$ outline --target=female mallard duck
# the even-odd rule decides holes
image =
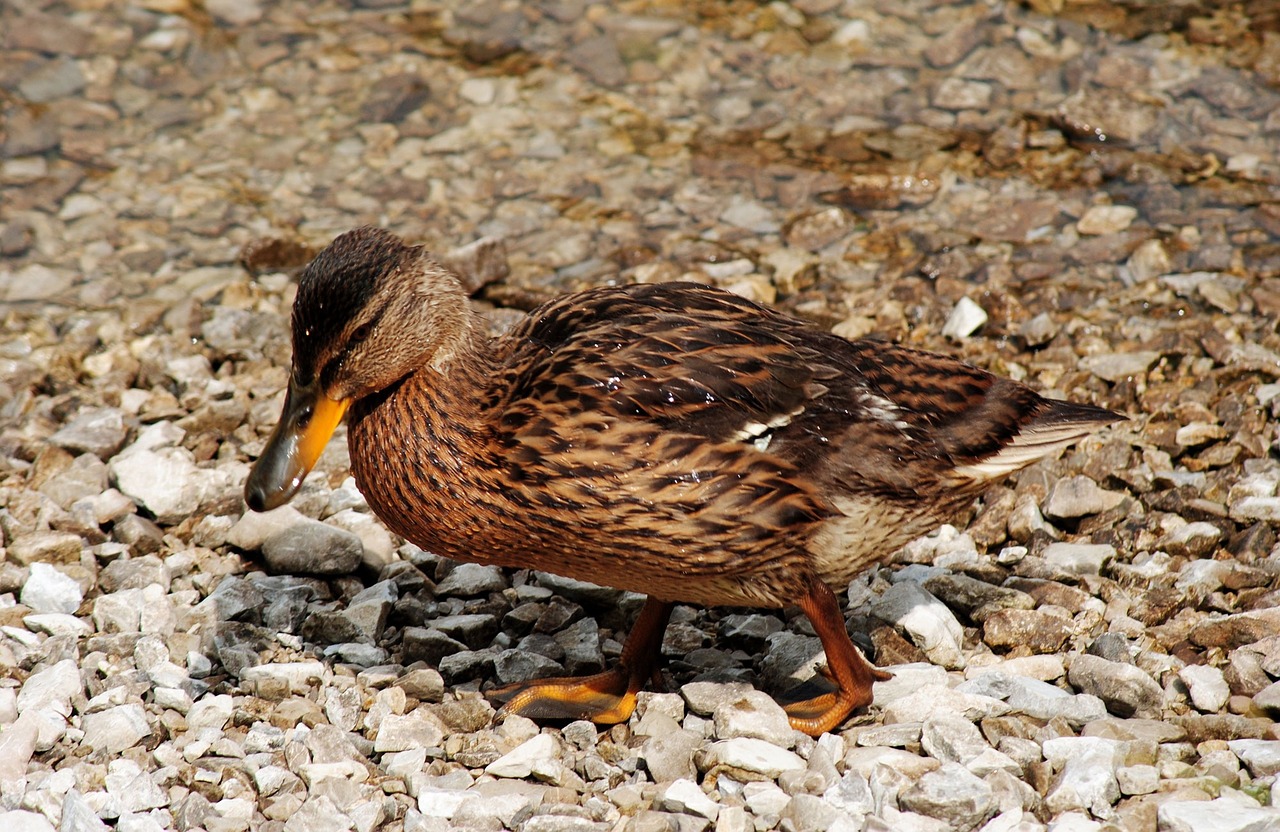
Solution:
[[[378,228],[362,228],[340,236],[302,272],[293,312],[293,366],[283,414],[246,484],[247,503],[258,511],[289,501],[347,411],[352,473],[369,504],[391,529],[424,549],[460,560],[536,569],[648,595],[617,667],[593,677],[536,681],[513,693],[504,710],[531,716],[623,721],[632,713],[636,693],[655,673],[662,637],[674,603],[776,607],[799,604],[822,642],[835,691],[786,707],[793,726],[816,736],[872,700],[872,681],[885,678],[852,645],[832,586],[842,588],[859,572],[944,520],[994,481],[1122,417],[1098,407],[1047,400],[1028,388],[949,358],[875,341],[847,341],[723,291],[690,283],[605,287],[554,299],[502,336],[490,339],[457,278],[423,251]]]

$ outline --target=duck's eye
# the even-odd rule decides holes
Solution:
[[[363,342],[368,338],[372,330],[373,326],[372,322],[368,322],[358,327],[351,335],[349,343],[354,346]]]

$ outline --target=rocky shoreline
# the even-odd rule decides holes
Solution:
[[[0,819],[14,829],[265,830],[890,830],[1259,832],[1280,828],[1275,779],[1280,769],[1280,467],[1275,455],[1280,388],[1280,34],[1265,5],[1185,7],[1175,19],[1140,4],[895,2],[507,3],[25,0],[0,7]],[[875,336],[951,353],[1049,392],[1123,411],[1132,418],[988,491],[970,512],[847,587],[847,620],[893,673],[866,714],[815,740],[791,730],[773,697],[811,676],[821,653],[805,619],[791,611],[677,609],[665,645],[667,691],[646,693],[634,718],[615,728],[494,719],[481,687],[545,675],[592,672],[616,658],[640,597],[540,574],[448,562],[391,536],[355,490],[340,434],[290,508],[246,514],[240,489],[278,414],[289,362],[288,314],[297,266],[339,231],[379,224],[442,251],[465,275],[496,330],[554,293],[612,281],[704,280],[785,309],[848,337]]]

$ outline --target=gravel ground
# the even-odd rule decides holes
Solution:
[[[834,0],[672,3],[188,0],[9,0],[0,10],[0,820],[7,830],[583,830],[1141,830],[1255,832],[1280,829],[1280,728],[1280,467],[1274,451],[1280,384],[1280,23],[1273,4]],[[336,440],[290,508],[244,515],[241,485],[279,411],[289,357],[287,318],[296,266],[340,231],[371,222],[453,254],[497,328],[551,293],[613,281],[705,280],[786,309],[847,336],[875,335],[953,353],[1039,388],[1124,411],[1133,419],[993,489],[965,516],[849,586],[848,620],[895,672],[867,714],[816,740],[794,733],[769,695],[813,673],[818,640],[794,613],[678,608],[666,641],[668,692],[648,694],[625,726],[541,726],[519,717],[495,725],[481,685],[597,668],[616,656],[638,598],[549,576],[450,563],[394,539],[367,511]]]

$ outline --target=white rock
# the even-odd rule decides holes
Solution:
[[[138,704],[125,704],[98,713],[86,714],[81,722],[84,732],[83,745],[94,750],[104,750],[110,753],[118,753],[132,747],[142,740],[151,735],[151,729],[142,706]]]
[[[1142,764],[1141,765],[1123,766],[1117,769],[1116,777],[1121,793],[1125,795],[1137,795],[1153,793],[1158,788],[1159,772],[1154,766]]]
[[[1188,665],[1178,670],[1178,676],[1188,687],[1192,702],[1198,710],[1207,713],[1217,713],[1224,707],[1230,696],[1230,690],[1222,671],[1218,668],[1206,665]]]
[[[211,14],[223,21],[233,26],[242,26],[253,23],[261,19],[263,15],[263,10],[258,0],[205,0],[204,7]]]
[[[23,685],[16,702],[18,712],[25,716],[29,712],[40,721],[36,743],[36,751],[48,750],[63,736],[71,710],[70,700],[84,690],[76,663],[69,659],[65,659],[52,666],[32,674]]]
[[[418,811],[427,817],[447,819],[453,817],[464,803],[481,799],[477,793],[459,790],[450,790],[435,788],[425,788],[418,791],[417,798]]]
[[[1079,812],[1067,812],[1054,819],[1048,828],[1048,832],[1101,832],[1103,827],[1101,823],[1090,818],[1086,814]]]
[[[719,765],[772,779],[787,771],[797,771],[806,769],[806,762],[795,753],[758,739],[742,737],[715,742],[707,749],[706,754],[708,767]]]
[[[1160,357],[1160,353],[1153,351],[1134,351],[1122,353],[1103,353],[1083,357],[1080,361],[1081,366],[1100,378],[1113,382],[1119,382],[1144,374]]]
[[[780,230],[781,225],[771,210],[760,202],[740,196],[730,198],[729,206],[720,214],[721,221],[755,233],[764,234],[775,233]]]
[[[285,684],[294,692],[306,692],[311,684],[325,678],[325,666],[321,661],[309,660],[310,661],[267,663],[246,668],[241,673],[241,680],[258,682],[265,679]]]
[[[964,665],[963,644],[963,628],[949,609],[920,585],[912,582],[902,582],[892,586],[871,605],[871,612],[906,633],[933,663],[949,668],[960,668]]]
[[[939,713],[928,718],[922,723],[921,746],[930,756],[942,762],[956,762],[965,764],[984,751],[992,750],[979,729],[969,720],[947,713]]]
[[[552,734],[539,734],[518,746],[514,749],[488,765],[485,772],[496,777],[519,778],[528,777],[539,763],[547,759],[555,758],[558,753],[558,743]]]
[[[227,542],[243,551],[259,551],[267,538],[278,532],[290,527],[304,522],[309,519],[289,503],[266,512],[258,512],[246,511],[227,533]]]
[[[207,694],[194,704],[190,709],[187,715],[187,722],[189,730],[194,731],[205,729],[222,730],[230,719],[234,710],[233,697],[228,694],[217,695]]]
[[[1071,519],[1105,512],[1117,506],[1125,500],[1125,494],[1103,489],[1091,478],[1084,476],[1074,476],[1057,481],[1051,488],[1045,502],[1043,512],[1045,516],[1057,519]]]
[[[371,515],[350,508],[331,515],[325,522],[353,533],[359,538],[364,547],[363,563],[374,570],[379,569],[395,559],[396,546],[386,528]]]
[[[15,810],[6,812],[0,812],[0,827],[9,832],[57,832],[54,826],[41,814],[34,812],[22,810]]]
[[[380,722],[374,748],[376,752],[401,752],[416,748],[423,748],[441,745],[449,731],[448,727],[432,713],[419,709],[405,715],[387,714]],[[515,775],[494,775],[520,777],[529,776],[528,773]],[[553,747],[555,738],[551,738]]]
[[[874,803],[867,778],[852,770],[847,770],[840,780],[828,787],[823,793],[822,798],[837,808],[855,817],[872,813],[874,809]]]
[[[918,662],[909,664],[890,666],[882,669],[892,673],[892,678],[875,684],[873,690],[873,707],[882,708],[894,701],[914,693],[924,686],[935,686],[948,687],[948,673],[944,668],[931,664]]]
[[[774,783],[766,781],[758,781],[745,784],[742,789],[742,796],[745,803],[756,816],[777,815],[782,813],[792,798]]]
[[[943,327],[942,334],[946,337],[958,340],[963,340],[971,335],[987,323],[988,315],[981,306],[966,296],[961,298],[955,305]]]
[[[1009,712],[1010,707],[998,698],[982,695],[965,693],[941,685],[927,685],[906,696],[892,702],[884,708],[883,719],[885,724],[905,722],[923,722],[932,715],[949,712],[975,722],[985,717],[1002,715]]]
[[[108,468],[116,488],[152,513],[161,525],[175,525],[217,499],[237,490],[231,474],[222,468],[198,468],[189,450],[176,447],[162,447],[154,449],[136,449],[137,442],[112,458]]]
[[[703,792],[697,784],[690,780],[682,778],[674,781],[658,794],[654,801],[654,807],[661,811],[675,812],[703,817],[714,822],[721,807]]]
[[[1108,544],[1091,544],[1056,542],[1045,547],[1042,556],[1050,563],[1067,572],[1078,575],[1099,574],[1104,564],[1116,555],[1116,548]]]
[[[1209,801],[1172,801],[1161,804],[1158,809],[1158,821],[1161,832],[1272,832],[1280,827],[1280,811],[1273,807],[1248,806],[1224,797]]]
[[[35,751],[40,728],[40,718],[35,710],[6,726],[0,734],[0,783],[17,783],[25,776],[28,764]]]
[[[1116,770],[1123,764],[1126,753],[1126,744],[1116,740],[1094,737],[1058,737],[1044,742],[1042,748],[1045,757],[1059,774],[1045,799],[1045,805],[1055,814],[1079,809],[1087,811],[1099,818],[1110,818],[1114,813],[1112,806],[1120,797],[1120,791],[1116,778]]]
[[[83,621],[73,615],[64,613],[35,613],[23,617],[23,623],[33,631],[46,633],[52,636],[80,636],[91,632],[91,627]]]
[[[750,690],[717,706],[712,714],[716,739],[730,739],[736,737],[755,737],[786,748],[794,746],[796,732],[791,727],[785,712],[772,697],[762,691]]]
[[[1241,739],[1229,741],[1228,746],[1248,768],[1251,774],[1255,779],[1280,774],[1280,740]]]
[[[72,614],[77,610],[84,598],[79,582],[47,563],[35,562],[29,565],[30,573],[24,584],[20,596],[21,602],[37,613],[53,613]]]
[[[142,589],[124,589],[113,593],[101,595],[94,600],[92,618],[98,631],[104,633],[133,633],[140,632],[144,603]]]
[[[150,809],[163,807],[169,804],[168,795],[153,781],[150,773],[144,772],[138,764],[128,759],[118,759],[110,762],[105,780],[106,791],[118,800],[123,810],[131,812],[142,812]]]

